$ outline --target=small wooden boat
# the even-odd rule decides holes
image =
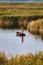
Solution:
[[[16,32],[16,36],[25,36],[25,34],[24,33]]]

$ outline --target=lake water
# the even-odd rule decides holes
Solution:
[[[0,51],[5,51],[6,53],[10,53],[16,55],[16,54],[20,54],[31,53],[29,52],[34,53],[37,51],[37,52],[42,51],[43,51],[43,39],[42,41],[39,37],[38,39],[38,36],[35,36],[28,33],[29,32],[25,30],[24,32],[26,35],[24,38],[24,42],[22,44],[22,38],[21,37],[17,37],[16,34],[17,31],[21,32],[21,30],[1,30],[0,28]]]

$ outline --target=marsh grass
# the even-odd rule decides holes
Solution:
[[[4,2],[0,3],[0,28],[20,28],[24,25],[26,25],[24,27],[26,30],[28,22],[34,20],[38,19],[43,18],[43,3],[9,3],[5,2],[3,3]],[[24,20],[26,21],[26,24],[24,24]],[[22,23],[20,25],[17,23]],[[10,23],[9,24],[9,22],[10,22]],[[16,25],[17,25],[17,26],[16,27]],[[19,27],[19,26],[20,26],[21,27]]]
[[[38,20],[30,22],[27,27],[28,31],[32,34],[34,35],[38,35],[42,38],[40,39],[43,39],[43,19],[38,19]]]
[[[43,3],[0,3],[0,16],[4,16],[2,15],[7,16],[5,15],[10,16],[43,16]]]
[[[28,54],[22,55],[18,56],[20,55],[12,56],[11,57],[9,60],[5,53],[1,52],[0,53],[0,65],[43,65],[43,52],[35,53],[35,55],[30,53]]]

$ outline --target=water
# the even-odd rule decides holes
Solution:
[[[0,2],[43,2],[43,0],[0,0]]]
[[[28,31],[24,31],[24,32],[26,35],[24,38],[24,42],[22,44],[22,38],[21,37],[17,37],[16,34],[17,31],[21,32],[21,30],[0,30],[0,51],[4,51],[4,52],[16,55],[16,54],[20,54],[31,53],[35,53],[36,51],[40,52],[38,51],[43,51],[43,41],[39,38],[37,37],[39,36],[35,36],[28,33]]]

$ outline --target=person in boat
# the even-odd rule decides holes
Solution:
[[[22,26],[22,35],[24,31],[24,26]]]
[[[21,32],[16,32],[16,36],[25,36],[24,32],[23,34],[24,30],[24,27],[22,25],[22,32],[20,33]]]

